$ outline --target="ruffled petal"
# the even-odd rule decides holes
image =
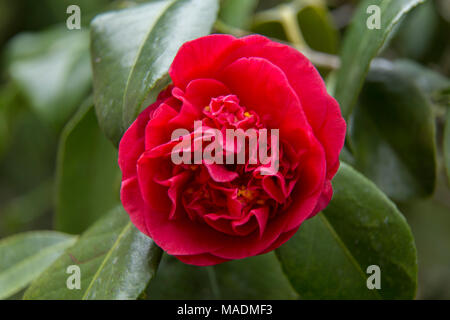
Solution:
[[[236,172],[228,171],[224,166],[217,164],[210,164],[204,163],[204,165],[207,169],[212,179],[217,182],[230,182],[237,178],[239,176]]]

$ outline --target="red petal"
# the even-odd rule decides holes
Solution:
[[[126,179],[136,174],[136,168],[137,160],[144,151],[145,128],[149,120],[149,115],[159,104],[155,103],[143,111],[124,134],[119,145],[119,151],[118,162],[123,175],[123,179]]]
[[[150,233],[147,229],[145,219],[147,218],[146,213],[147,207],[144,201],[143,201],[138,182],[136,177],[134,177],[129,179],[122,182],[120,195],[122,204],[125,210],[129,215],[132,222],[140,231],[147,235],[151,237]]]
[[[202,78],[215,78],[210,76],[214,71],[218,69],[220,65],[220,60],[222,60],[228,55],[228,51],[233,43],[235,39],[233,36],[216,34],[197,39],[186,43],[179,50],[170,68],[169,73],[174,84],[183,90],[191,80]]]
[[[314,216],[319,212],[325,209],[328,205],[332,198],[333,192],[332,186],[330,181],[328,179],[326,182],[325,180],[325,185],[321,195],[317,203],[316,207],[313,211],[309,218],[313,217]]]
[[[199,266],[210,266],[229,261],[230,260],[223,259],[210,254],[203,254],[199,255],[194,255],[174,256],[184,263]]]
[[[170,199],[172,204],[169,215],[169,219],[174,219],[177,210],[177,206],[184,188],[187,183],[191,177],[191,173],[186,171],[165,180],[157,180],[155,177],[154,181],[164,186],[168,187],[167,195]]]
[[[230,182],[237,178],[239,176],[238,173],[226,170],[224,166],[216,164],[210,164],[204,163],[203,165],[206,167],[212,179],[217,182]]]
[[[151,233],[153,241],[170,255],[195,255],[207,253],[211,253],[225,246],[233,237],[229,236],[214,230],[208,225],[199,223],[198,221],[191,221],[187,216],[178,218],[173,220],[169,220],[167,211],[163,212],[158,212],[151,210],[146,221],[148,230]]]
[[[264,233],[265,229],[269,216],[269,210],[266,206],[265,208],[261,208],[255,209],[250,212],[245,219],[234,221],[232,224],[233,228],[237,234],[242,235],[246,235],[250,233],[250,232],[254,230],[254,225],[249,221],[255,219],[259,228],[259,237],[262,238]]]

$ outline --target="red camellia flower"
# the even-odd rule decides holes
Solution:
[[[303,222],[326,207],[332,196],[331,180],[339,168],[339,153],[343,146],[346,127],[337,102],[327,92],[323,81],[311,62],[295,49],[260,36],[250,36],[238,39],[228,35],[210,35],[184,44],[179,51],[169,71],[173,84],[159,94],[158,101],[145,109],[122,137],[119,149],[119,164],[123,174],[121,200],[132,221],[138,229],[150,237],[164,250],[185,263],[204,266],[266,253],[280,246],[296,233]],[[202,123],[202,129],[215,129],[224,132],[228,129],[279,129],[278,170],[273,170],[259,160],[251,163],[252,154],[250,148],[242,164],[223,164],[204,161],[192,163],[173,163],[174,148],[182,139],[173,139],[173,132],[178,129],[185,130],[187,136],[210,142],[212,137],[196,136],[195,121]],[[235,152],[241,147],[233,143],[226,146],[223,155]],[[182,152],[191,153],[195,151],[190,142]]]

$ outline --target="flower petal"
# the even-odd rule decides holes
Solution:
[[[204,37],[185,43],[179,50],[170,68],[169,73],[174,84],[176,86],[184,90],[191,80],[202,78],[215,78],[215,77],[208,76],[214,73],[214,71],[218,69],[220,60],[222,60],[227,56],[235,38],[229,35],[216,34]]]

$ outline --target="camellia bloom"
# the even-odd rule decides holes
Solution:
[[[123,174],[121,200],[132,221],[138,229],[150,237],[164,250],[185,263],[204,266],[266,253],[280,246],[296,233],[303,222],[326,207],[332,196],[331,180],[339,168],[339,154],[343,146],[346,127],[337,102],[327,92],[323,81],[311,62],[295,49],[256,35],[238,39],[228,35],[210,35],[184,44],[177,54],[169,71],[173,84],[159,94],[158,101],[145,109],[122,137],[119,149],[119,164]],[[232,165],[206,162],[174,163],[171,157],[180,139],[172,139],[173,132],[180,128],[195,136],[195,121],[201,121],[204,130],[212,128],[223,132],[227,129],[279,129],[279,167],[271,173],[262,175],[260,171],[268,166],[259,162],[250,164],[251,150],[247,154],[245,163]],[[182,151],[194,152],[190,145]]]

